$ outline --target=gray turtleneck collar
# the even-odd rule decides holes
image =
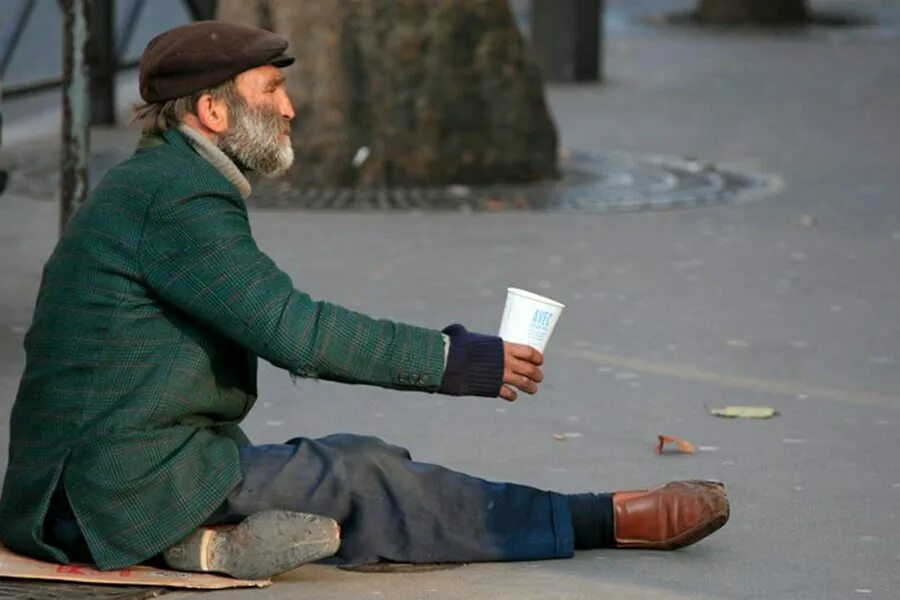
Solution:
[[[250,183],[233,161],[218,147],[198,132],[185,124],[181,124],[178,128],[196,152],[210,163],[231,183],[237,188],[243,199],[247,199],[251,192]]]

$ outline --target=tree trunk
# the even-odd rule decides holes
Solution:
[[[216,7],[216,19],[223,21],[248,25],[259,27],[266,29],[273,30],[269,8],[269,3],[265,0],[218,0]]]
[[[808,0],[701,0],[695,14],[700,22],[715,24],[797,24],[806,22],[809,17]]]
[[[384,186],[470,184],[535,181],[556,176],[557,136],[545,99],[538,69],[515,24],[506,0],[267,0],[273,29],[288,38],[297,63],[287,70],[288,86],[297,114],[293,128],[296,163],[289,177],[299,185],[334,186]],[[219,0],[221,15],[234,14],[232,4],[257,6],[255,1]],[[241,22],[259,11],[245,10]]]

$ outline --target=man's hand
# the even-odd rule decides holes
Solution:
[[[532,395],[538,391],[538,384],[543,380],[543,374],[540,366],[543,362],[543,355],[537,350],[527,345],[509,342],[504,342],[504,365],[503,384],[500,390],[500,397],[510,402],[516,400],[518,395],[515,388]]]

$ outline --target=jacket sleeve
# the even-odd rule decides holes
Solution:
[[[503,340],[498,337],[469,332],[465,327],[459,324],[452,324],[441,331],[449,338],[451,344],[449,350],[440,393],[450,395],[464,395],[498,397],[503,381],[504,363],[504,349]]]
[[[207,194],[175,199],[155,199],[148,210],[140,242],[139,261],[146,284],[165,301],[274,364],[300,376],[352,383],[362,383],[391,388],[436,392],[441,385],[444,363],[444,341],[439,331],[369,317],[326,302],[314,301],[306,294],[295,289],[289,276],[278,268],[253,240],[245,207],[240,199],[230,194]]]

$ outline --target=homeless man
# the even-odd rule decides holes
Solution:
[[[257,246],[251,234],[245,202],[251,190],[244,173],[280,174],[291,165],[290,122],[294,116],[281,69],[292,63],[285,39],[266,31],[217,22],[197,22],[165,32],[149,42],[140,63],[142,141],[132,157],[109,171],[68,225],[44,268],[32,324],[25,338],[26,364],[11,417],[9,460],[0,505],[0,539],[9,549],[44,560],[89,562],[106,571],[155,559],[180,570],[219,572],[246,578],[266,577],[335,553],[347,563],[508,561],[570,557],[575,549],[605,547],[674,549],[696,542],[721,527],[729,516],[723,484],[697,480],[609,494],[563,494],[510,483],[491,482],[411,459],[407,451],[375,438],[344,434],[315,439],[297,437],[282,444],[252,445],[238,427],[256,398],[257,358],[261,358],[297,376],[423,392],[516,399],[516,390],[535,394],[542,379],[542,355],[533,348],[470,332],[458,324],[439,331],[369,317],[305,295]]]

